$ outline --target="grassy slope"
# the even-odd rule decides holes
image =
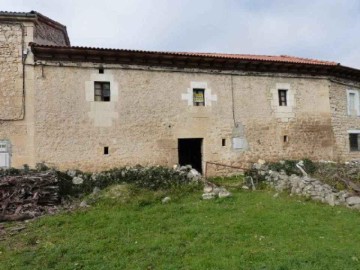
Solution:
[[[113,200],[105,200],[88,210],[42,218],[30,224],[26,230],[0,244],[0,269],[360,269],[360,213],[339,207],[331,207],[284,196],[273,198],[272,193],[264,191],[244,192],[235,192],[232,198],[222,200],[206,201],[199,200],[199,192],[193,193],[164,205],[157,201],[135,199],[132,203],[119,203]]]

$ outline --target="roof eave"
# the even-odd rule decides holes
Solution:
[[[193,55],[191,54],[144,51],[138,51],[115,49],[101,49],[81,47],[70,47],[48,46],[39,45],[32,43],[31,46],[35,56],[35,60],[64,61],[82,62],[105,63],[126,64],[188,68],[212,69],[219,70],[238,70],[249,71],[283,73],[294,73],[316,75],[324,75],[339,76],[360,81],[360,70],[334,64],[316,64],[262,60],[238,59],[222,57]]]

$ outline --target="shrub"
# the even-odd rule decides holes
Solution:
[[[19,175],[21,172],[21,170],[13,168],[8,168],[10,169],[0,169],[0,176],[16,175]]]
[[[77,177],[83,178],[83,183],[78,185],[72,183],[73,177],[61,172],[58,172],[59,179],[60,193],[62,195],[71,195],[71,196],[90,193],[94,187],[98,187],[102,189],[114,184],[123,184],[125,183],[132,184],[139,188],[143,188],[151,190],[168,189],[175,189],[193,182],[187,175],[189,171],[179,171],[160,166],[148,167],[137,166],[130,168],[126,167],[113,169],[99,173],[91,174],[87,173],[77,172],[76,178]]]
[[[302,175],[301,171],[296,167],[296,164],[300,161],[298,160],[287,160],[279,162],[267,164],[270,170],[281,172],[279,171],[284,170],[287,175],[290,175],[294,174],[298,175]],[[315,173],[317,169],[317,167],[314,162],[308,159],[303,159],[304,169],[307,173],[311,175]]]
[[[314,162],[309,159],[305,158],[307,159],[303,159],[304,167],[305,171],[309,174],[312,175],[316,172],[318,167]]]

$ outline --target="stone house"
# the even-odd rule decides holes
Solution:
[[[41,161],[61,169],[76,168],[93,171],[119,166],[132,165],[156,165],[191,164],[200,171],[205,170],[205,164],[216,163],[241,167],[259,159],[270,160],[310,158],[316,160],[327,160],[342,161],[360,158],[360,82],[360,70],[355,69],[332,62],[286,56],[270,56],[231,54],[163,52],[81,47],[71,46],[65,26],[33,11],[28,13],[0,12],[0,167],[21,167],[24,163],[33,166]],[[210,173],[221,172],[221,166],[211,165],[208,169]]]

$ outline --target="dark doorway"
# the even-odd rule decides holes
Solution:
[[[202,143],[203,139],[201,138],[193,138],[191,139],[178,139],[178,149],[179,163],[181,166],[190,165],[199,172],[202,173]]]

